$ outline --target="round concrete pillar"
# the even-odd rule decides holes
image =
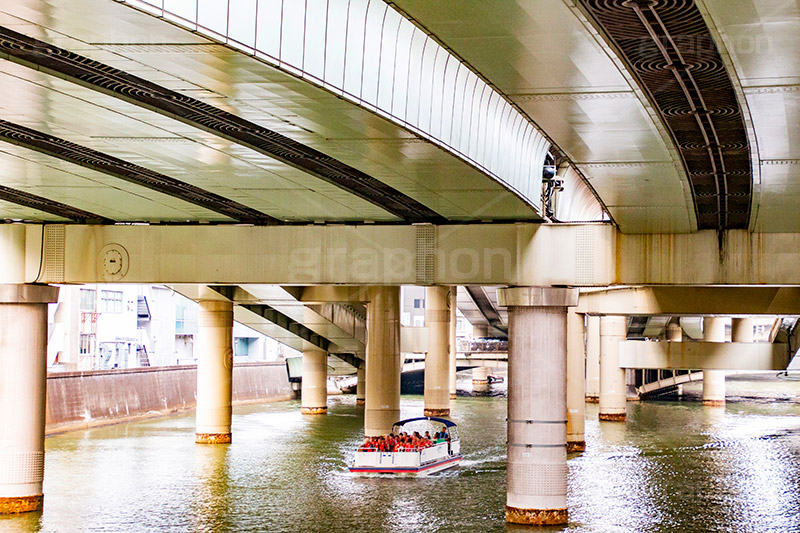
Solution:
[[[401,364],[400,343],[400,287],[370,287],[367,308],[368,337],[367,344],[365,409],[365,436],[376,436],[389,433],[394,422],[399,420]]]
[[[585,336],[584,315],[570,310],[568,314],[567,325],[567,373],[566,377],[567,383],[567,452],[573,452],[585,451],[584,423],[585,419]]]
[[[626,319],[622,316],[602,316],[600,320],[600,372],[599,419],[606,421],[624,421],[626,416],[626,379],[625,369],[619,368],[619,343],[626,339]]]
[[[683,338],[683,332],[680,324],[671,321],[666,327],[665,336],[667,341],[674,342],[681,342]]]
[[[600,373],[600,335],[599,331],[600,323],[600,316],[588,316],[586,323],[586,384],[585,401],[591,403],[596,403],[599,401],[600,381],[599,377]]]
[[[195,344],[197,369],[196,442],[202,444],[225,444],[231,442],[233,348],[232,343],[233,313],[233,303],[228,301],[209,301],[199,301],[198,320],[198,332]]]
[[[327,351],[316,349],[303,350],[302,388],[301,393],[301,413],[308,415],[327,414]]]
[[[357,369],[356,405],[365,405],[366,383],[366,370],[364,366]]]
[[[450,303],[449,312],[449,354],[450,358],[449,381],[449,396],[451,400],[456,399],[457,395],[456,383],[457,361],[457,352],[456,333],[457,319],[456,315],[457,303],[457,286],[452,286],[450,292],[449,299]]]
[[[640,401],[640,400],[636,384],[637,378],[637,374],[641,372],[641,370],[635,369],[625,369],[626,391],[626,401],[631,402],[636,402]]]
[[[734,318],[732,321],[732,342],[752,343],[754,338],[754,319],[750,318]]]
[[[58,289],[54,287],[26,285],[0,285],[0,429],[0,515],[40,510],[43,504],[44,434],[45,429],[47,344],[47,303],[57,301]]]
[[[449,337],[450,332],[449,287],[427,287],[425,302],[425,322],[428,334],[428,349],[425,359],[424,384],[424,416],[449,416],[450,412],[450,360]]]
[[[665,339],[670,342],[682,342],[683,338],[683,331],[677,319],[674,319],[677,321],[672,321],[667,325],[665,333]],[[683,396],[683,385],[677,385],[676,390],[678,396]],[[673,373],[674,376],[674,370]]]
[[[489,371],[487,367],[474,367],[472,370],[472,381],[473,385],[488,385],[488,377]]]
[[[566,405],[567,355],[567,315],[565,307],[509,307],[509,327],[508,452],[506,521],[514,523],[541,525],[567,523]]]
[[[725,370],[709,370],[703,369],[703,405],[715,407],[720,407],[725,405]],[[705,342],[725,342],[725,327],[726,319],[722,317],[705,317],[703,321],[703,338]]]

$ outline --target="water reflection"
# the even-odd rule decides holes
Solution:
[[[502,397],[461,397],[453,403],[452,417],[461,427],[465,456],[459,468],[422,480],[353,477],[346,471],[346,461],[363,434],[363,407],[356,406],[353,396],[331,398],[328,416],[310,417],[299,414],[299,402],[247,406],[235,409],[231,446],[195,446],[192,414],[60,435],[47,439],[44,513],[0,518],[1,531],[157,530],[162,531],[303,531],[318,532],[385,531],[532,531],[504,523],[506,452],[506,400]],[[548,528],[535,531],[800,531],[800,405],[794,402],[734,401],[726,409],[706,410],[696,401],[630,404],[627,423],[598,422],[596,404],[587,406],[586,453],[569,455],[569,500],[571,523],[567,528]],[[401,401],[402,417],[418,416],[422,411],[422,396],[408,396]],[[755,398],[738,382],[736,394]],[[500,395],[500,384],[490,386]]]
[[[218,529],[223,525],[220,521],[225,516],[230,505],[228,488],[230,484],[228,473],[228,457],[229,445],[197,445],[194,449],[194,458],[193,479],[195,480],[193,494],[190,504],[190,514],[193,518],[193,529],[207,531]]]

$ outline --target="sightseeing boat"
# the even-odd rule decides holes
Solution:
[[[349,472],[360,475],[381,474],[391,474],[400,476],[421,477],[455,466],[462,458],[460,451],[460,441],[457,426],[454,422],[442,418],[432,417],[418,417],[398,421],[393,426],[392,433],[398,436],[401,432],[412,433],[418,430],[422,435],[426,430],[432,435],[442,428],[446,428],[447,438],[433,443],[429,446],[418,450],[399,451],[358,450],[349,468]]]

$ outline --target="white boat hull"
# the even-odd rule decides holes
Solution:
[[[418,451],[389,452],[367,451],[356,452],[353,463],[349,468],[351,473],[359,475],[385,474],[415,477],[423,477],[456,466],[462,457],[459,452],[458,442],[453,442],[450,447],[449,452],[447,443],[443,443]]]

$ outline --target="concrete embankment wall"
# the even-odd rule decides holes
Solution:
[[[193,410],[196,406],[196,392],[197,370],[195,365],[56,373],[47,374],[47,401],[46,430],[48,434],[168,414],[185,410]],[[233,404],[289,400],[292,394],[284,362],[271,363],[242,363],[234,365],[233,376]]]

